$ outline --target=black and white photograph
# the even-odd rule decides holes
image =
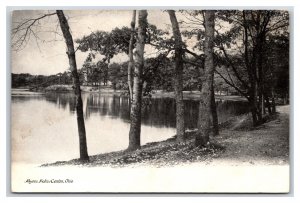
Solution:
[[[247,8],[233,9],[153,9],[63,9],[59,10],[33,9],[13,9],[10,13],[10,57],[11,97],[10,112],[11,192],[16,193],[206,193],[275,193],[285,194],[290,192],[290,65],[291,12],[286,9],[251,9]]]

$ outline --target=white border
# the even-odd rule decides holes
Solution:
[[[74,1],[68,0],[1,0],[0,3],[1,26],[2,30],[1,34],[1,45],[0,60],[1,64],[0,73],[0,86],[2,94],[10,88],[6,81],[9,74],[6,70],[7,59],[6,34],[7,25],[6,16],[6,6],[13,6],[46,7],[67,6],[68,8],[77,6],[82,7],[89,6],[89,8],[94,8],[98,6],[110,7],[114,6],[119,8],[123,6],[153,7],[158,6],[165,8],[169,6],[182,8],[203,7],[211,7],[211,6],[223,8],[236,8],[248,6],[253,7],[267,7],[272,8],[278,6],[282,8],[294,6],[294,23],[293,27],[294,35],[291,35],[291,43],[293,36],[294,48],[294,57],[291,58],[291,67],[294,67],[294,74],[291,73],[291,91],[294,90],[294,104],[299,104],[299,98],[296,92],[299,85],[298,79],[299,73],[299,49],[298,45],[299,41],[299,23],[297,19],[300,19],[300,9],[299,0],[205,0],[159,0],[108,0],[110,1],[92,0]],[[6,164],[7,154],[6,136],[8,129],[6,124],[7,122],[6,111],[9,106],[7,99],[0,99],[1,104],[0,109],[1,113],[0,160],[1,165],[0,186],[0,202],[58,202],[62,201],[66,202],[81,202],[85,201],[92,202],[97,202],[101,201],[106,202],[152,202],[162,201],[167,202],[171,201],[175,203],[184,201],[193,202],[203,201],[204,202],[238,202],[242,201],[249,202],[254,202],[262,200],[264,202],[299,202],[299,176],[297,172],[299,169],[299,150],[294,147],[294,190],[292,194],[287,196],[279,195],[268,196],[252,195],[231,195],[139,195],[123,195],[115,197],[117,195],[100,195],[89,197],[83,194],[61,195],[56,195],[50,198],[44,195],[31,195],[31,197],[18,196],[8,197],[6,185],[6,179],[9,171],[4,172],[7,168]],[[291,125],[292,128],[294,127],[294,138],[293,143],[300,143],[298,137],[299,127]],[[294,105],[294,119],[291,119],[291,124],[293,120],[297,121],[299,117],[299,109]],[[58,196],[68,196],[63,198]],[[98,196],[102,196],[100,201]],[[290,132],[293,133],[293,128]],[[184,196],[185,199],[180,198]]]

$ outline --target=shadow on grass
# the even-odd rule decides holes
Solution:
[[[214,158],[219,156],[226,148],[216,143],[211,143],[205,147],[195,147],[194,142],[195,132],[188,132],[185,143],[178,143],[175,136],[167,140],[161,142],[157,142],[149,143],[141,147],[141,149],[134,151],[129,151],[125,150],[90,156],[90,162],[82,162],[78,159],[67,161],[63,161],[47,164],[42,165],[42,167],[54,166],[71,165],[76,165],[92,167],[95,166],[101,166],[120,167],[133,166],[136,164],[149,165],[159,167],[176,165],[186,163],[195,162],[199,162],[208,161]]]

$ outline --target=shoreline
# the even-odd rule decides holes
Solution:
[[[191,131],[186,133],[187,137],[185,143],[177,143],[174,136],[164,141],[148,143],[142,146],[141,149],[134,151],[123,150],[100,154],[90,156],[90,161],[83,163],[78,159],[66,161],[60,161],[44,164],[40,167],[59,166],[73,166],[96,167],[131,167],[142,166],[165,167],[174,167],[178,165],[197,163],[202,163],[210,165],[225,165],[229,163],[233,165],[289,165],[289,105],[278,107],[278,114],[262,125],[255,128],[243,128],[248,119],[242,119],[238,117],[229,125],[221,129],[219,136],[211,137],[209,146],[202,148],[194,147],[194,138],[196,131]]]
[[[74,89],[71,89],[71,86],[67,86],[67,88],[63,90],[49,89],[45,89],[42,91],[32,91],[31,92],[29,88],[12,88],[11,91],[11,95],[14,96],[35,95],[42,95],[48,93],[72,93]],[[127,92],[126,90],[114,90],[110,88],[105,88],[98,90],[92,89],[89,85],[88,87],[84,86],[81,88],[82,94],[96,94],[115,95],[122,96],[122,95],[126,96]],[[154,90],[151,95],[152,96],[146,96],[143,98],[175,98],[175,94],[174,92],[170,92],[159,90]],[[228,100],[229,101],[243,101],[247,102],[247,101],[244,97],[240,96],[232,95],[223,95],[215,94],[215,97],[216,101]],[[183,99],[186,100],[190,99],[191,100],[200,100],[201,96],[201,92],[199,91],[183,91]]]

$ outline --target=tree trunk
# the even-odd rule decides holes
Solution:
[[[276,113],[276,109],[275,98],[274,90],[273,81],[274,81],[273,77],[273,73],[271,71],[271,82],[272,80],[271,89],[271,100],[272,104],[270,105],[272,105],[271,110],[272,108],[272,114]]]
[[[253,123],[253,126],[256,126],[258,124],[257,105],[257,81],[256,66],[254,67],[252,67],[253,61],[255,62],[256,58],[255,60],[256,55],[254,53],[252,59],[253,60],[251,64],[249,57],[250,56],[248,48],[249,42],[248,37],[249,39],[249,32],[248,34],[249,25],[248,21],[246,17],[246,12],[245,10],[241,13],[243,13],[243,17],[244,37],[244,48],[245,54],[244,54],[246,69],[247,67],[247,72],[249,79],[250,83],[249,92],[249,100],[251,111]]]
[[[142,80],[141,78],[143,70],[144,62],[144,50],[146,34],[147,22],[147,10],[139,10],[138,13],[138,36],[136,48],[136,58],[134,67],[133,96],[131,104],[130,119],[131,120],[129,136],[129,143],[128,150],[135,150],[140,148],[140,142],[141,120],[141,114],[142,92]]]
[[[253,126],[257,126],[258,124],[257,106],[256,103],[257,103],[257,99],[255,97],[255,93],[251,93],[250,99],[249,99],[251,114],[252,114],[252,118]],[[254,90],[255,92],[254,88],[251,88],[253,92]]]
[[[253,107],[253,112],[255,112],[256,121],[252,123],[255,126],[259,125],[262,118],[260,112],[260,107],[259,109],[260,101],[259,102],[258,99],[259,97],[259,101],[261,98],[259,92],[259,87],[260,87],[259,83],[259,79],[257,61],[258,56],[257,51],[252,51],[254,52],[253,57],[254,65],[253,70],[254,74],[253,72],[254,78],[253,76],[254,81],[253,91],[253,104],[252,109]]]
[[[175,80],[174,84],[176,105],[176,131],[177,141],[180,142],[184,141],[185,133],[184,113],[184,109],[183,94],[182,92],[183,88],[183,61],[182,57],[183,53],[182,46],[183,44],[179,27],[177,19],[174,10],[168,10],[169,15],[172,26],[173,34],[175,41]]]
[[[211,95],[212,91],[211,90],[213,82],[214,64],[213,56],[214,38],[214,15],[215,17],[214,11],[208,9],[205,13],[205,40],[204,45],[205,63],[204,68],[205,66],[205,75],[206,79],[203,83],[202,90],[202,98],[199,103],[198,130],[196,134],[195,145],[198,146],[205,146],[209,143],[210,120],[210,113]]]
[[[132,101],[133,92],[132,91],[133,86],[132,73],[134,62],[133,55],[134,43],[133,45],[135,29],[136,19],[136,10],[134,10],[133,13],[131,24],[131,35],[129,45],[129,51],[128,56],[129,54],[128,72],[128,85],[129,91],[130,101]]]
[[[256,46],[253,54],[252,62],[253,66],[250,71],[252,72],[249,74],[253,76],[251,77],[250,78],[251,87],[250,85],[251,97],[250,102],[251,104],[251,110],[253,121],[253,126],[255,126],[259,125],[262,118],[261,113],[260,115],[261,110],[259,107],[261,98],[259,88],[260,86],[258,68],[258,51]]]
[[[215,100],[214,87],[213,82],[212,80],[211,95],[211,105],[210,103],[211,108],[211,112],[213,128],[213,132],[214,136],[215,136],[219,135],[219,131],[218,120],[217,108]]]
[[[262,114],[265,115],[266,113],[266,108],[265,97],[263,93],[262,96],[262,104],[261,102]]]
[[[271,114],[272,114],[272,111],[270,101],[268,96],[266,95],[265,94],[266,106],[268,110],[268,113]]]
[[[274,94],[272,94],[272,113],[276,113],[276,106]]]
[[[88,161],[89,159],[88,153],[87,151],[86,134],[84,120],[83,111],[83,107],[81,95],[79,76],[78,75],[76,61],[75,57],[75,53],[72,35],[71,34],[69,28],[68,22],[62,10],[57,10],[56,12],[58,17],[61,29],[66,43],[67,49],[67,56],[68,54],[70,68],[73,79],[73,85],[75,90],[76,102],[76,107],[77,121],[79,137],[80,151],[80,160],[84,161]]]
[[[257,81],[258,87],[257,85],[258,91],[259,102],[258,105],[258,113],[259,123],[261,123],[264,110],[264,105],[263,88],[263,84],[264,80],[263,73],[263,64],[262,66],[263,60],[263,41],[261,36],[258,36],[256,41],[257,45],[256,57],[257,61],[256,65],[257,67],[257,75],[258,73]]]

